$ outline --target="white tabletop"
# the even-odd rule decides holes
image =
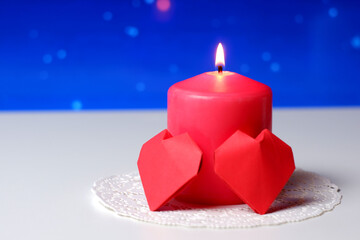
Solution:
[[[262,228],[225,230],[193,229],[178,227],[166,227],[115,216],[94,202],[90,191],[93,181],[102,177],[136,170],[136,163],[141,144],[166,127],[166,111],[54,112],[28,112],[0,113],[0,239],[138,239],[197,239],[201,237],[208,239],[289,239],[358,239],[360,232],[358,215],[360,211],[360,108],[334,108],[332,109],[274,109],[273,132],[293,147],[297,167],[316,172],[329,178],[340,187],[343,195],[342,203],[332,211],[321,216],[302,222]]]

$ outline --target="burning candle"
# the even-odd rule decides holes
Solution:
[[[207,72],[174,84],[168,91],[168,130],[174,136],[186,133],[198,144],[203,154],[201,167],[197,177],[185,187],[185,188],[178,196],[179,199],[190,202],[206,204],[236,204],[243,202],[214,172],[214,151],[228,138],[237,130],[239,130],[255,138],[264,128],[271,130],[272,120],[272,93],[270,87],[249,78],[233,72],[222,70],[225,66],[224,51],[222,45],[219,44],[216,55],[216,63],[217,71]]]

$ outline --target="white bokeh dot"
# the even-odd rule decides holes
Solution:
[[[138,36],[139,35],[139,31],[138,28],[137,28],[133,26],[128,26],[126,27],[125,28],[125,33],[129,36],[134,38]]]
[[[145,91],[146,85],[145,87],[145,83],[141,82],[138,82],[136,85],[136,89],[138,92],[142,92]]]
[[[46,55],[43,55],[43,62],[46,64],[50,64],[52,61],[53,60],[52,55],[48,54],[44,54]]]
[[[271,63],[270,67],[271,71],[276,72],[278,72],[280,70],[280,66],[279,63],[275,62]]]
[[[65,59],[67,55],[67,52],[63,49],[61,49],[57,51],[57,57],[60,59]]]
[[[334,18],[338,16],[338,12],[337,8],[333,7],[329,9],[328,13],[330,17]]]
[[[108,11],[107,11],[103,13],[103,18],[105,21],[109,21],[112,20],[113,16],[112,12]]]
[[[240,69],[241,72],[244,73],[248,73],[250,70],[250,68],[248,64],[241,64]]]
[[[360,36],[354,36],[351,40],[351,44],[353,48],[358,49],[360,49]]]
[[[72,100],[71,107],[74,111],[78,111],[82,109],[83,105],[81,101],[79,100],[74,100],[73,102]]]
[[[270,52],[263,52],[262,55],[262,60],[265,61],[270,61],[271,60],[271,56]]]

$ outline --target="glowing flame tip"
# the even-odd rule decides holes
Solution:
[[[221,43],[219,43],[217,48],[216,55],[215,66],[217,67],[221,66],[223,67],[225,66],[224,51],[223,47]]]

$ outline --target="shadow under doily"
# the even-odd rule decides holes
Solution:
[[[249,207],[245,204],[233,205],[216,206],[195,204],[183,202],[175,199],[163,206],[160,211],[153,212],[149,210],[142,186],[140,178],[137,172],[109,177],[96,181],[93,186],[92,190],[102,204],[107,208],[113,211],[118,215],[132,218],[143,221],[165,225],[195,227],[224,228],[237,228],[252,227],[268,225],[277,225],[292,222],[300,221],[321,215],[325,212],[332,210],[335,206],[339,204],[342,196],[339,192],[339,188],[327,178],[312,172],[296,169],[286,185],[271,206],[267,214],[261,215],[257,214]]]

